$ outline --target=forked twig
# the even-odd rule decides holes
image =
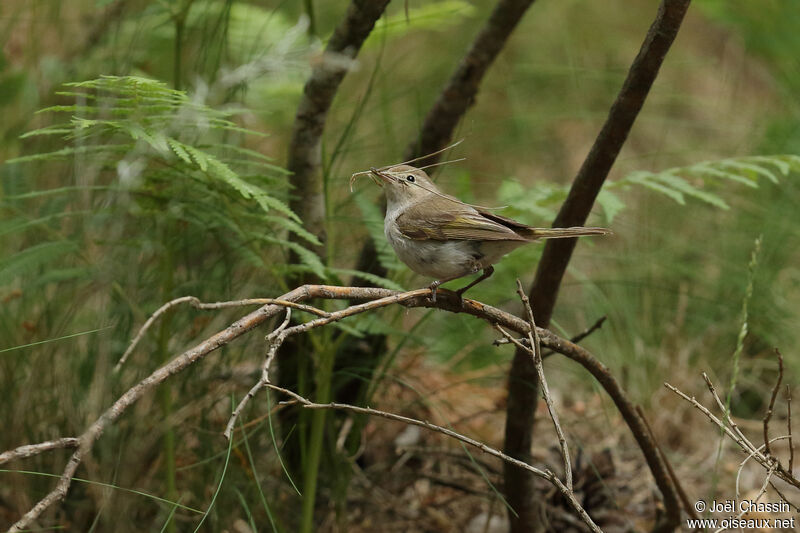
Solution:
[[[718,418],[694,398],[687,395],[669,383],[663,383],[666,387],[688,402],[710,419],[717,426],[732,440],[736,443],[747,456],[740,466],[739,473],[746,462],[752,458],[762,465],[767,471],[800,490],[800,480],[794,474],[791,467],[789,469],[785,468],[778,458],[768,452],[770,443],[779,440],[787,439],[790,443],[790,465],[792,460],[791,434],[784,436],[768,439],[762,446],[755,446],[743,433],[731,418],[730,413],[718,395],[713,384],[704,372],[703,377],[709,390],[722,413],[723,419]],[[737,495],[738,493],[738,477],[737,473]],[[783,495],[780,496],[789,503]]]
[[[599,330],[607,319],[607,316],[602,316],[590,326],[581,332],[570,338],[570,342],[577,344],[578,343],[596,331]],[[506,338],[493,340],[493,345],[498,346],[510,343],[512,342]],[[553,350],[548,350],[542,353],[542,358],[544,359],[555,353]],[[523,338],[516,339],[524,344],[528,342],[527,338],[521,337]]]
[[[114,368],[115,373],[119,371],[138,344],[157,319],[175,306],[185,303],[190,303],[193,308],[204,310],[212,310],[258,305],[277,305],[302,310],[320,316],[327,316],[328,313],[312,306],[284,300],[268,298],[257,298],[218,302],[206,303],[193,296],[183,296],[164,304],[150,316],[140,329]]]
[[[266,338],[268,349],[264,359],[261,376],[257,382],[242,399],[232,413],[224,431],[223,435],[227,440],[231,439],[233,429],[240,414],[249,401],[269,382],[269,369],[279,349],[286,337],[284,333],[291,320],[291,307],[287,307],[286,317],[282,323],[273,331]]]
[[[738,500],[741,493],[740,490],[740,480],[741,474],[747,462],[755,455],[751,453],[741,462],[737,471],[735,482],[735,493]],[[774,438],[769,442],[774,442],[780,440],[787,439],[787,436],[782,436]],[[762,445],[757,448],[757,452],[759,452],[766,447]],[[776,461],[772,463],[772,466],[777,467],[779,463]]]
[[[524,291],[521,281],[517,278],[517,292],[525,308],[528,321],[531,327],[528,333],[528,338],[530,343],[533,348],[530,352],[537,370],[541,391],[557,434],[565,467],[565,477],[567,486],[571,491],[573,485],[571,463],[567,442],[563,430],[560,425],[558,415],[556,410],[545,378],[542,359],[540,341],[536,328],[534,317],[530,302]]]
[[[481,442],[456,432],[448,428],[425,421],[371,408],[339,403],[329,403],[323,404],[315,403],[300,395],[290,390],[268,383],[267,387],[290,397],[298,404],[304,408],[313,409],[327,409],[347,411],[365,415],[376,416],[424,428],[442,434],[479,449],[484,452],[528,471],[539,477],[548,481],[564,496],[585,524],[595,533],[602,533],[601,529],[596,525],[577,500],[573,492],[551,470],[538,468],[510,456]]]
[[[24,445],[8,451],[0,453],[0,465],[14,460],[28,458],[50,450],[70,448],[76,448],[79,444],[79,439],[70,437],[62,438],[31,445]]]

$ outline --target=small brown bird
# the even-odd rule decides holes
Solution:
[[[611,230],[594,227],[548,228],[534,228],[509,218],[497,215],[477,206],[470,205],[439,191],[425,171],[404,164],[384,169],[371,169],[370,173],[374,180],[384,187],[387,203],[384,227],[386,237],[401,261],[418,274],[435,278],[430,286],[434,302],[437,289],[442,283],[483,270],[483,274],[463,288],[456,291],[459,296],[476,284],[492,275],[493,265],[505,255],[520,246],[543,239],[609,234]]]

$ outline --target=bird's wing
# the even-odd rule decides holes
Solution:
[[[419,240],[460,240],[527,241],[528,239],[517,233],[511,228],[486,216],[472,207],[457,201],[447,204],[447,211],[442,210],[440,196],[429,200],[424,200],[406,208],[402,214],[397,217],[396,222],[401,233],[410,239]]]

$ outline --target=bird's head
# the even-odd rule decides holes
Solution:
[[[370,172],[377,182],[383,185],[385,190],[387,201],[390,205],[395,204],[410,204],[433,194],[441,195],[425,171],[408,165],[399,165],[384,169],[371,169]]]

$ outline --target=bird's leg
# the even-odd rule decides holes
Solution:
[[[493,274],[494,270],[493,266],[490,265],[483,269],[483,274],[474,280],[466,286],[456,291],[456,294],[460,297],[470,288],[489,277]]]
[[[435,303],[436,301],[436,295],[438,288],[443,282],[440,280],[436,280],[431,283],[429,287],[431,291],[431,301]]]
[[[436,280],[431,283],[429,287],[431,291],[431,301],[435,303],[436,301],[436,294],[439,286],[449,281],[462,277],[463,274],[459,274],[454,276],[443,278],[439,280]]]

